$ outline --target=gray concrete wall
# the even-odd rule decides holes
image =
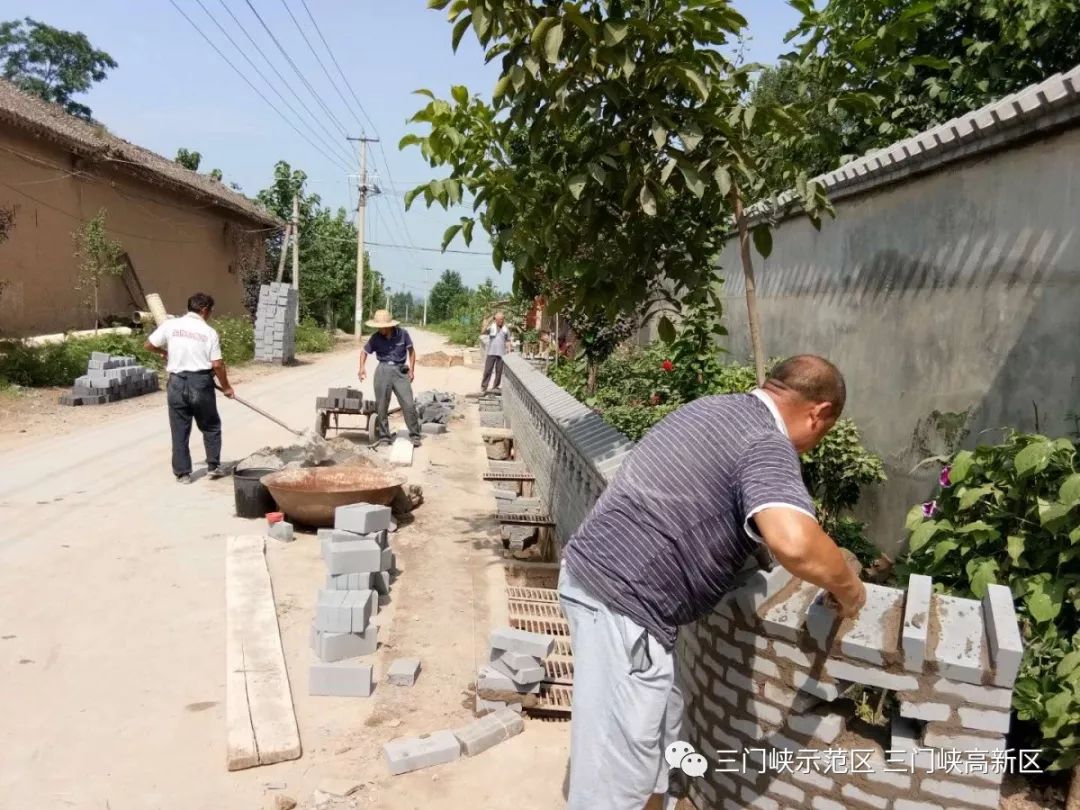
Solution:
[[[837,217],[816,231],[805,217],[790,218],[777,228],[771,258],[757,261],[757,281],[766,352],[772,357],[807,352],[822,354],[839,364],[849,383],[848,411],[863,431],[866,443],[884,457],[890,481],[866,497],[864,505],[876,543],[890,551],[901,541],[904,513],[932,492],[937,469],[910,472],[921,459],[954,447],[959,427],[969,431],[965,446],[996,439],[989,431],[1006,425],[1025,430],[1039,430],[1061,436],[1072,427],[1065,412],[1080,409],[1080,145],[1080,130],[1073,129],[837,202]],[[732,352],[739,358],[749,358],[744,289],[735,241],[721,254]]]

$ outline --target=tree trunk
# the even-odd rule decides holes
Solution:
[[[589,397],[594,396],[596,392],[597,382],[598,363],[590,357],[587,361],[587,382],[586,391]]]
[[[96,337],[97,334],[100,320],[99,315],[99,286],[96,279],[93,286],[94,325],[93,326]]]
[[[760,386],[765,380],[765,358],[757,302],[756,289],[749,230],[746,219],[741,192],[737,184],[733,184],[731,192],[739,241],[741,258],[745,283],[745,291],[752,351],[754,359],[757,381]]]

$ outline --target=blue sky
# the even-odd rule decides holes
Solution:
[[[113,133],[170,157],[182,146],[201,152],[203,172],[216,167],[251,195],[268,184],[274,163],[281,158],[309,173],[309,188],[327,203],[355,210],[355,180],[343,166],[328,159],[291,129],[220,57],[167,0],[5,0],[2,19],[30,16],[57,27],[84,32],[95,46],[109,52],[120,66],[82,99]],[[453,83],[488,96],[497,76],[469,34],[455,55],[444,13],[427,9],[425,0],[307,0],[307,5],[382,141],[370,161],[385,192],[368,204],[367,234],[370,242],[438,248],[444,230],[457,216],[419,205],[405,213],[400,199],[404,190],[433,175],[414,147],[400,153],[396,144],[409,129],[405,121],[422,105],[412,91],[425,86],[444,96]],[[281,111],[293,117],[209,18],[208,11],[270,80],[280,83],[227,12],[227,7],[330,132],[309,123],[300,127],[325,152],[346,150],[339,160],[348,160],[350,146],[319,104],[309,94],[257,20],[245,0],[200,0],[175,1]],[[362,113],[355,118],[338,93],[357,111],[351,92],[341,80],[300,0],[250,0],[312,87],[351,136],[372,128]],[[389,286],[422,294],[427,266],[433,279],[444,267],[460,271],[466,283],[474,285],[491,276],[499,287],[509,288],[508,274],[496,274],[488,256],[430,253],[371,246],[372,264],[386,275]],[[736,3],[750,19],[749,60],[771,62],[785,49],[781,40],[798,16],[781,0],[744,0]],[[336,84],[331,84],[286,10],[290,8]],[[488,248],[482,237],[473,244],[478,251]],[[295,109],[308,116],[285,90]],[[322,145],[311,129],[333,146]]]

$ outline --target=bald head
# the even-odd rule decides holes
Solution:
[[[775,367],[762,387],[776,403],[784,419],[790,437],[798,450],[803,453],[816,446],[840,416],[846,402],[846,385],[840,372],[829,360],[813,355],[798,355],[784,361]]]
[[[783,361],[772,370],[764,386],[781,394],[786,393],[793,394],[810,403],[829,403],[832,407],[834,417],[838,417],[843,410],[846,400],[846,387],[844,379],[838,368],[825,358],[814,355],[797,355]]]

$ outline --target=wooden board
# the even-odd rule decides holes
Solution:
[[[232,771],[299,758],[302,752],[293,706],[289,681],[282,649],[272,586],[264,555],[265,537],[260,534],[228,537],[226,556],[227,666],[226,699],[227,745],[227,768]]]

